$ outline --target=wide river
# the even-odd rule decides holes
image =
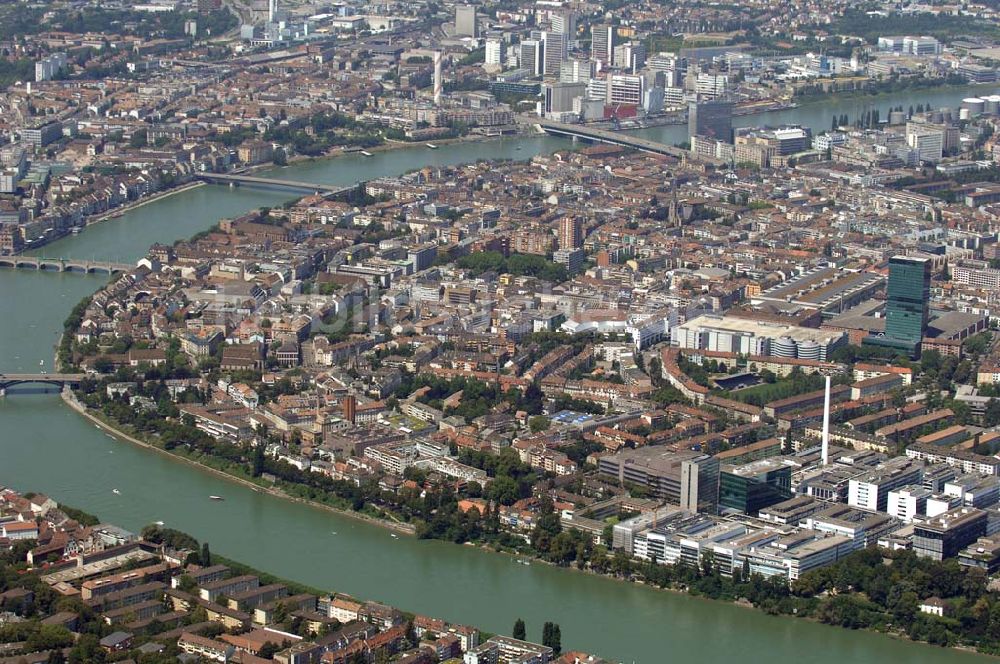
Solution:
[[[386,530],[324,511],[261,494],[191,466],[114,439],[62,405],[57,395],[15,390],[0,401],[0,485],[41,492],[136,531],[158,519],[211,543],[213,550],[270,572],[318,587],[387,602],[397,607],[508,634],[516,617],[526,620],[529,638],[540,640],[543,621],[559,622],[565,647],[590,651],[615,660],[651,664],[672,661],[798,662],[819,664],[905,662],[912,664],[950,664],[985,659],[977,656],[762,613],[537,564],[525,568],[508,557],[448,543],[391,537]],[[206,228],[221,218],[287,200],[287,194],[252,189],[205,186],[157,201],[44,248],[44,255],[134,261],[152,242],[171,242]],[[10,270],[0,272],[0,371],[33,371],[51,366],[53,348],[70,306],[105,283],[103,277]],[[433,151],[423,147],[299,164],[273,171],[276,178],[343,184],[421,167],[499,158],[523,159],[571,145],[568,140],[530,138],[448,146]],[[852,117],[872,103],[884,112],[889,106],[921,103],[954,107],[969,90],[922,91],[917,97],[853,98],[738,120],[738,124],[802,123],[820,131],[829,127],[832,114],[848,113]],[[647,129],[646,136],[674,144],[685,139],[682,127]],[[225,501],[209,501],[208,495],[224,495]]]

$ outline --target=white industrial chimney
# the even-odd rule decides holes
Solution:
[[[826,375],[825,380],[824,409],[823,414],[822,444],[821,459],[823,467],[828,464],[829,446],[829,430],[830,410],[831,388],[831,377]]]
[[[441,51],[435,51],[433,59],[434,67],[434,79],[433,83],[434,99],[434,104],[439,107],[441,103],[441,97],[443,85],[442,81],[441,60]]]

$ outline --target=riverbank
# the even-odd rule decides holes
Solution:
[[[140,208],[147,205],[170,197],[205,185],[207,183],[200,181],[186,183],[182,185],[158,192],[151,195],[121,206],[103,214],[92,217],[87,220],[86,227],[109,219],[116,218],[126,213]]]
[[[349,184],[378,177],[392,176],[419,168],[424,164],[441,164],[449,153],[462,153],[462,164],[492,158],[520,159],[558,149],[574,149],[577,144],[564,143],[554,149],[555,141],[547,142],[540,149],[535,142],[542,137],[527,130],[514,136],[504,137],[469,136],[433,141],[440,149],[432,150],[421,143],[393,142],[370,148],[371,159],[338,148],[317,157],[298,155],[290,157],[287,166],[281,167],[268,163],[248,168],[247,172],[271,172],[275,177],[333,184]],[[800,104],[797,108],[778,110],[761,109],[751,115],[734,114],[734,126],[797,124],[811,127],[814,134],[830,128],[832,117],[847,114],[852,122],[870,104],[882,107],[930,103],[934,106],[957,107],[962,96],[981,95],[996,89],[989,85],[945,85],[898,92],[883,92],[872,94],[865,92],[829,93],[814,97],[807,96],[794,100]],[[669,124],[657,127],[654,123],[644,128],[627,129],[628,133],[671,145],[681,144],[688,139],[685,126]],[[251,199],[271,198],[268,202],[260,201],[257,206],[276,207],[296,196],[278,197],[272,192],[257,190],[254,195],[242,194]],[[186,191],[186,185],[134,203],[134,205],[147,205]],[[354,175],[348,179],[327,174],[338,169],[341,158],[347,158],[350,166],[342,170]],[[406,166],[397,170],[385,163],[390,159],[385,154],[399,154]],[[85,241],[87,258],[101,256],[100,249]],[[101,216],[106,219],[123,212],[128,220],[130,205]],[[231,208],[211,221],[216,222],[219,216],[237,216],[236,210]],[[524,145],[524,153],[515,152],[513,145]],[[217,193],[221,188],[211,187],[214,202]],[[193,233],[178,233],[170,241]],[[25,253],[38,253],[38,247],[33,247]],[[56,238],[50,238],[45,245],[56,243]],[[145,253],[150,243],[146,243],[140,251]],[[98,233],[102,238],[110,233]],[[89,228],[83,235],[91,235]],[[63,251],[61,246],[52,251]],[[479,155],[477,146],[483,146]]]
[[[979,654],[992,654],[976,649],[967,643],[939,642],[912,627],[879,620],[868,624],[858,624],[854,618],[849,619],[841,614],[843,602],[866,602],[863,589],[847,593],[830,592],[799,594],[785,582],[784,578],[767,578],[748,575],[746,571],[734,570],[731,577],[723,577],[718,570],[712,572],[688,567],[604,556],[599,560],[591,558],[569,563],[549,560],[536,550],[503,546],[493,542],[466,542],[469,547],[492,553],[500,553],[512,566],[530,561],[544,568],[571,570],[588,576],[664,591],[670,594],[733,605],[738,608],[754,608],[756,613],[780,617],[804,618],[806,622],[818,625],[857,629],[912,644],[946,646],[950,650]],[[289,495],[277,488],[271,489],[161,448],[121,430],[79,404],[72,395],[64,393],[63,398],[71,408],[102,429],[136,446],[157,451],[173,459],[179,459],[228,481],[240,484],[255,491],[364,521],[372,525],[400,532],[400,526],[382,518],[374,518]],[[909,562],[896,563],[897,557],[913,555],[908,553],[888,553],[866,548],[835,563],[846,569],[831,571],[831,578],[860,569],[868,569],[872,565],[871,556],[878,556],[882,566],[908,566]],[[454,546],[443,541],[443,546]],[[927,561],[927,565],[940,565]]]
[[[112,221],[146,206],[205,186],[209,183],[201,181],[192,181],[136,200],[94,216],[87,218],[83,227],[76,227],[80,233],[87,233],[91,227],[106,221]],[[341,159],[360,155],[360,151],[346,151],[335,147],[321,156],[295,155],[289,158],[286,165],[278,166],[270,162],[250,166],[242,170],[242,174],[252,174],[264,172],[278,172],[291,167],[335,161]],[[540,137],[532,132],[521,132],[512,136],[493,136],[471,135],[433,141],[434,145],[440,148],[465,144],[477,144],[499,142],[505,139],[521,141]],[[424,141],[418,142],[400,142],[386,142],[365,150],[371,155],[401,151],[431,150]],[[35,241],[24,253],[28,255],[36,255],[48,246],[71,235],[71,231],[67,230],[58,234]],[[302,195],[289,194],[287,200],[295,200]]]
[[[186,634],[211,639],[269,631],[275,651],[291,654],[290,640],[316,651],[333,649],[343,655],[351,647],[315,643],[334,628],[377,622],[377,632],[391,635],[391,640],[369,643],[370,651],[400,659],[415,655],[425,662],[426,641],[460,631],[471,637],[461,645],[463,653],[496,636],[465,619],[458,623],[401,608],[371,595],[348,594],[337,588],[322,588],[300,582],[212,550],[210,541],[158,522],[146,525],[133,541],[107,557],[107,564],[86,577],[77,576],[59,583],[66,588],[79,589],[89,583],[117,582],[123,572],[143,564],[148,572],[154,562],[163,564],[145,593],[170,604],[169,588],[196,594],[201,581],[192,577],[199,569],[224,567],[217,576],[230,581],[253,576],[253,585],[279,596],[277,609],[263,616],[253,615],[254,603],[244,608],[243,618],[225,612],[226,597],[202,600],[200,605],[175,604],[175,612],[152,611],[154,624],[162,615],[169,620],[164,626],[151,625],[148,617],[114,615],[115,607],[102,602],[66,605],[59,601],[59,593],[39,592],[54,583],[53,576],[69,571],[96,552],[42,561],[31,557],[41,543],[32,537],[0,551],[0,579],[11,597],[5,606],[11,619],[4,627],[17,626],[16,631],[5,630],[0,648],[6,656],[2,662],[93,661],[98,640],[127,628],[129,638],[117,651],[120,656],[137,656],[155,643],[155,649],[180,645]],[[36,518],[51,530],[69,518],[78,522],[81,529],[105,524],[116,529],[120,525],[63,503]],[[379,617],[392,615],[391,622],[370,620],[367,615],[334,618],[324,605],[336,599],[375,609]],[[39,495],[33,491],[17,492],[2,486],[8,503],[25,503]],[[530,645],[551,648],[558,656],[563,642],[558,635]],[[281,596],[294,600],[294,605],[283,611]],[[34,595],[36,601],[20,602],[20,594]],[[319,627],[310,623],[321,614],[324,619]],[[512,612],[508,622],[524,623]],[[213,645],[221,649],[229,644],[216,640]],[[307,610],[311,615],[296,614],[293,609]],[[417,636],[421,628],[432,633]],[[284,586],[280,593],[271,586]],[[273,659],[286,661],[277,653]],[[526,633],[517,637],[524,642]]]
[[[490,143],[499,142],[505,139],[523,141],[544,136],[544,134],[522,131],[516,134],[496,136],[470,135],[431,141],[418,141],[414,142],[391,140],[377,146],[361,149],[346,150],[341,147],[332,148],[323,154],[316,156],[298,154],[288,158],[287,164],[280,166],[270,162],[248,166],[239,172],[244,175],[274,172],[298,166],[335,162],[340,159],[361,156],[371,156],[399,151],[416,151],[422,149],[431,150],[426,143],[432,143],[438,148],[467,144]],[[300,198],[301,196],[290,195],[289,200]],[[368,155],[362,154],[367,151]]]
[[[46,246],[77,232],[84,232],[91,227],[108,220],[116,219],[126,214],[148,205],[203,186],[207,183],[198,181],[188,183],[167,189],[96,215],[87,218],[83,227],[77,226],[70,230],[64,230],[56,235],[46,236],[35,241],[23,255],[35,255]]]
[[[433,150],[418,142],[391,142],[369,149],[370,158],[338,148],[318,156],[295,155],[289,158],[287,166],[276,166],[272,163],[260,164],[246,169],[248,173],[272,173],[274,177],[332,184],[349,184],[382,176],[392,176],[419,168],[421,164],[440,164],[444,156],[455,151],[464,155],[460,163],[474,162],[478,159],[500,158],[513,159],[526,159],[537,153],[547,153],[555,149],[573,149],[586,143],[570,144],[566,142],[554,148],[555,140],[538,149],[536,141],[545,138],[528,130],[515,135],[501,137],[469,136],[433,141],[440,149]],[[832,115],[847,114],[852,121],[861,112],[863,103],[887,106],[907,105],[928,102],[936,106],[956,107],[961,95],[984,94],[991,90],[990,86],[967,86],[941,86],[911,90],[906,93],[886,92],[875,94],[858,92],[825,94],[817,97],[802,97],[798,107],[779,110],[760,109],[751,115],[734,114],[734,125],[749,126],[764,124],[800,124],[811,127],[815,134],[830,128]],[[671,145],[681,144],[688,139],[684,126],[670,124],[658,126],[654,123],[646,127],[625,130],[632,134]],[[158,196],[136,201],[136,205],[147,205],[186,191],[186,187],[177,187]],[[269,192],[270,201],[256,205],[274,207],[297,197],[291,194],[279,197]],[[339,169],[340,160],[346,158],[350,165],[342,170],[353,174],[350,178],[330,177],[328,173]],[[397,170],[387,166],[388,154],[398,154],[407,166]],[[129,206],[104,215],[105,220],[123,212],[128,217]],[[252,199],[264,198],[266,190],[259,190],[253,195],[242,194]],[[90,258],[101,254],[100,250],[90,246],[86,255]],[[216,222],[219,216],[237,216],[236,210],[230,209],[211,220]],[[514,145],[524,145],[524,152],[515,152]],[[213,199],[220,188],[212,187]],[[51,245],[57,239],[51,238],[45,245]],[[148,242],[140,249],[144,253],[148,248]],[[33,247],[26,253],[36,253],[38,249]],[[180,232],[171,241],[186,235]],[[482,145],[482,154],[475,154]]]
[[[126,442],[198,468],[219,477],[251,489],[259,493],[265,493],[272,496],[362,521],[397,533],[411,536],[415,535],[415,527],[410,524],[392,521],[384,518],[378,518],[291,495],[276,486],[263,486],[247,479],[173,452],[129,434],[102,417],[93,413],[75,397],[71,390],[63,390],[60,395],[64,403],[77,413],[102,430]]]
[[[989,89],[994,91],[1000,87],[999,83],[995,88],[988,84],[963,84],[957,85],[944,83],[939,85],[929,86],[920,86],[897,90],[875,91],[856,90],[817,94],[804,94],[793,97],[793,101],[801,107],[828,105],[831,100],[841,101],[854,100],[868,100],[874,103],[883,98],[904,95],[918,96],[922,93],[932,94],[951,93],[967,93],[971,96],[978,96],[985,93]],[[919,99],[914,103],[922,103]]]
[[[384,152],[390,152],[396,150],[419,148],[423,147],[429,149],[427,143],[434,144],[437,148],[464,143],[480,143],[497,141],[506,139],[523,139],[530,138],[535,135],[529,132],[520,131],[512,135],[488,136],[472,134],[450,138],[434,139],[423,141],[403,141],[386,139],[386,143],[366,149],[371,153]]]

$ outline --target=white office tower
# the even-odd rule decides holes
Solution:
[[[505,67],[508,68],[516,69],[521,67],[520,60],[520,55],[519,48],[512,47],[507,49],[505,60]]]
[[[908,122],[907,124],[905,137],[907,145],[915,152],[918,160],[929,162],[936,162],[941,160],[943,155],[944,134],[941,130],[929,128],[918,123]]]
[[[568,59],[561,64],[560,71],[560,82],[567,83],[588,83],[593,77],[595,73],[595,63],[592,61],[573,59]]]
[[[606,80],[607,91],[606,102],[610,105],[630,105],[637,106],[643,103],[643,98],[645,90],[645,80],[643,76],[626,74],[610,74]]]
[[[542,32],[542,38],[544,45],[544,75],[549,76],[558,77],[560,73],[560,69],[561,65],[567,58],[568,49],[567,44],[568,39],[567,35],[550,31]]]
[[[435,106],[440,106],[441,102],[441,97],[443,86],[442,76],[441,51],[435,51],[433,56],[434,70],[433,90],[434,94],[434,102]]]
[[[520,67],[530,72],[531,76],[540,76],[544,71],[544,45],[542,41],[533,39],[521,41],[520,48]]]
[[[570,40],[574,39],[577,31],[577,18],[575,13],[571,11],[561,11],[554,13],[551,17],[551,22],[552,32],[565,35]]]
[[[455,24],[455,35],[461,37],[477,37],[477,11],[475,6],[471,5],[456,5]]]
[[[729,79],[728,75],[705,73],[698,73],[693,78],[693,90],[697,93],[700,98],[709,100],[723,97],[726,93],[729,87]]]
[[[506,54],[506,46],[503,40],[498,38],[491,38],[486,40],[485,47],[485,57],[484,64],[488,66],[497,67],[501,67],[505,64]]]
[[[684,75],[686,68],[686,60],[678,57],[674,53],[666,52],[660,52],[649,57],[646,63],[649,69],[655,72],[662,72],[665,78],[664,83],[666,87],[683,87],[684,79]]]
[[[613,50],[615,46],[615,28],[613,25],[601,24],[591,26],[591,59],[606,65],[610,65],[613,57]]]
[[[587,93],[587,97],[590,99],[606,102],[608,98],[608,83],[607,79],[601,78],[592,78],[588,84]]]
[[[639,72],[645,66],[646,56],[645,46],[639,42],[628,42],[614,48],[614,66],[618,68],[634,74]]]

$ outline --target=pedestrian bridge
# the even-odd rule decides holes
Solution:
[[[69,386],[71,387],[78,386],[82,380],[86,377],[86,374],[80,373],[50,373],[28,374],[6,374],[0,373],[0,393],[13,386],[24,384],[36,384],[51,385],[61,387]]]
[[[93,261],[84,261],[73,259],[51,258],[44,258],[14,255],[16,256],[0,256],[0,267],[28,269],[59,272],[98,273],[114,274],[127,271],[134,266],[124,263]]]

